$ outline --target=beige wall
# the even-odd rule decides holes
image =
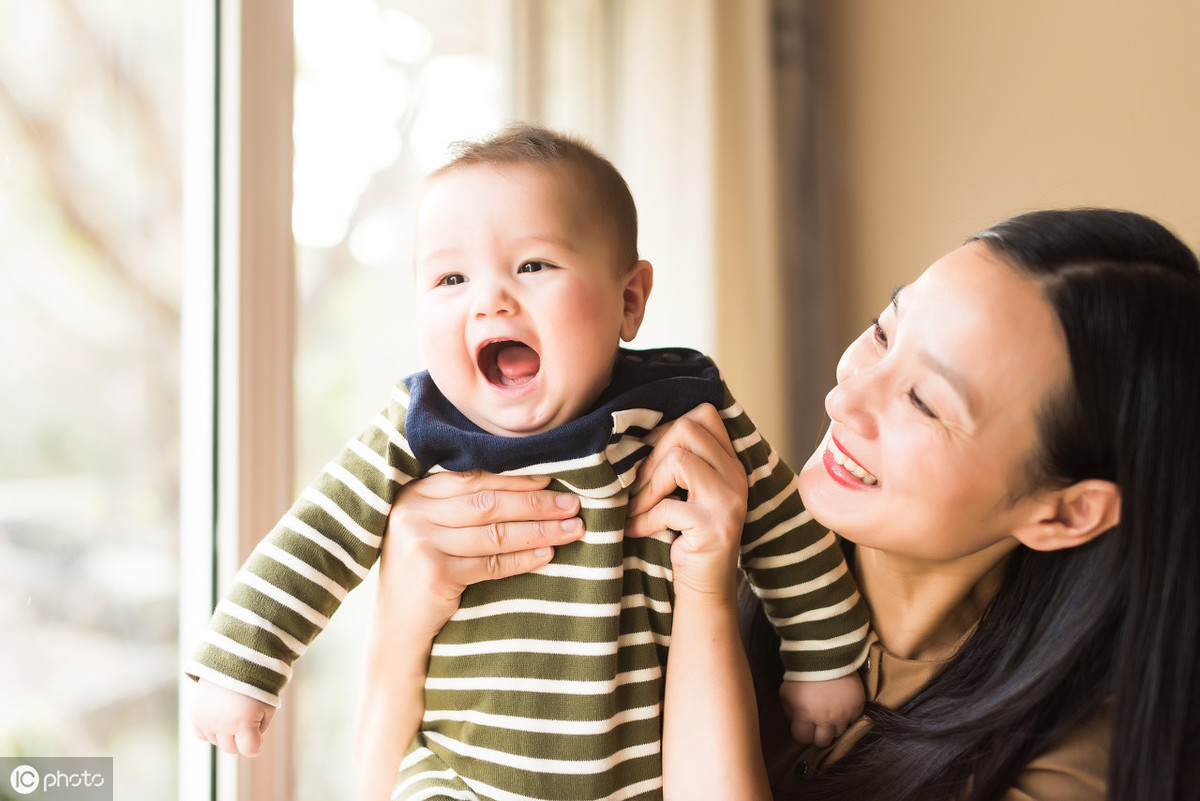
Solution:
[[[829,3],[829,45],[838,163],[838,261],[847,278],[843,335],[856,334],[883,305],[891,288],[906,281],[969,234],[999,218],[1033,208],[1087,204],[1125,207],[1156,216],[1196,248],[1200,243],[1200,4],[1185,0],[1010,0],[1000,3],[965,0],[838,0]]]

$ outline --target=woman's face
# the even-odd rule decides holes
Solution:
[[[1035,282],[1018,274],[979,242],[952,251],[927,269],[916,282],[898,290],[876,322],[848,347],[837,366],[837,384],[825,399],[831,424],[825,440],[801,471],[798,485],[807,508],[818,521],[860,545],[926,561],[946,561],[971,555],[1010,539],[1018,522],[1028,518],[1033,499],[1014,500],[1010,492],[1021,485],[1025,465],[1036,440],[1036,413],[1069,375],[1065,345],[1056,317]]]

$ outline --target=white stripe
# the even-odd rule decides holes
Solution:
[[[651,667],[622,673],[609,680],[577,680],[500,677],[431,677],[426,679],[425,689],[453,691],[497,690],[502,691],[557,694],[579,696],[603,695],[611,693],[621,686],[653,681],[661,678],[662,672],[659,666]]]
[[[858,600],[857,593],[834,605],[814,608],[799,614],[785,618],[770,617],[772,624],[777,628],[828,619],[851,609]]]
[[[244,695],[274,707],[278,707],[280,703],[279,697],[257,687],[240,681],[192,660],[187,666],[185,674],[204,679],[224,688]]]
[[[331,578],[317,570],[302,560],[270,543],[264,542],[258,546],[259,553],[269,558],[321,587],[340,602],[346,598],[347,590]]]
[[[403,771],[428,758],[435,756],[434,752],[427,748],[422,747],[418,747],[406,755],[400,763],[399,770]]]
[[[346,445],[346,449],[354,453],[362,460],[371,466],[387,480],[400,484],[405,483],[412,478],[403,473],[397,468],[389,464],[383,456],[372,449],[360,440],[352,439]]]
[[[416,459],[406,439],[391,421],[382,415],[378,415],[372,420],[372,424],[387,437],[388,441],[399,448],[409,456]]]
[[[277,637],[294,653],[298,656],[302,656],[309,647],[273,623],[250,610],[234,603],[228,599],[222,599],[218,604],[216,609],[247,624],[271,633]]]
[[[757,588],[756,592],[760,598],[767,599],[794,598],[812,592],[830,585],[847,572],[847,565],[843,560],[838,566],[819,577],[803,583],[789,587],[778,589],[769,589]]]
[[[403,408],[407,410],[410,404],[410,394],[400,385],[398,384],[393,386],[391,395],[391,399],[399,404]]]
[[[308,524],[291,515],[286,515],[279,523],[286,528],[308,539],[334,557],[361,579],[365,578],[370,569],[362,566],[339,544],[324,535]]]
[[[390,510],[390,503],[378,495],[368,487],[359,479],[342,466],[334,462],[329,462],[324,469],[326,473],[339,481],[352,491],[370,506],[378,512],[386,515]]]
[[[616,443],[610,445],[605,449],[611,463],[615,463],[629,456],[645,446],[645,443],[637,439],[625,436]]]
[[[658,642],[652,631],[637,631],[620,635],[616,641],[587,642],[522,638],[491,640],[463,643],[434,643],[430,656],[453,657],[503,653],[530,653],[584,656],[603,656],[614,655],[622,648]]]
[[[591,488],[585,488],[573,484],[560,476],[556,476],[557,480],[572,492],[586,498],[601,499],[607,499],[621,492],[624,488],[619,480],[615,480],[603,486]]]
[[[774,556],[768,556],[745,559],[741,560],[744,567],[765,570],[774,569],[806,561],[825,549],[837,548],[836,539],[832,532],[827,531],[825,535],[818,541],[800,550]]]
[[[392,799],[402,798],[406,801],[424,801],[431,798],[443,799],[448,798],[463,801],[479,801],[478,795],[469,790],[458,790],[447,788],[433,787],[420,790],[410,795],[403,796],[397,791],[393,792]]]
[[[611,509],[623,507],[627,504],[627,498],[622,493],[611,497],[581,498],[581,508],[586,509]]]
[[[719,416],[725,420],[733,419],[745,413],[744,410],[740,403],[735,400],[735,401],[728,406],[719,410]]]
[[[811,516],[806,510],[803,514],[794,519],[785,520],[770,529],[751,542],[742,544],[740,551],[741,555],[746,555],[761,546],[773,541],[783,535],[811,520]]]
[[[633,484],[640,466],[641,462],[634,463],[622,473],[618,475],[617,482],[624,488],[628,488]]]
[[[536,574],[551,577],[576,579],[584,581],[600,581],[617,579],[621,577],[623,571],[618,567],[592,567],[576,565],[562,564],[552,562],[532,572]]]
[[[266,668],[284,676],[285,680],[291,676],[291,666],[280,660],[259,652],[214,631],[208,631],[204,638],[206,642],[232,655]]]
[[[460,608],[452,617],[453,621],[470,620],[506,614],[518,614],[522,613],[589,618],[605,618],[618,616],[620,606],[616,603],[599,604],[576,602],[566,602],[537,599],[513,599],[487,603],[472,607]]]
[[[749,434],[732,442],[736,452],[740,454],[762,442],[762,435],[755,429]]]
[[[771,449],[766,463],[760,466],[747,475],[748,487],[752,488],[758,482],[772,475],[780,460],[778,455],[774,449]]]
[[[476,780],[465,777],[459,777],[481,795],[494,801],[560,801],[556,799],[545,799],[522,795],[497,788]],[[627,786],[594,801],[623,801],[662,788],[662,777],[659,775]]]
[[[453,768],[440,771],[427,771],[415,774],[408,778],[393,790],[391,798],[402,798],[408,801],[413,801],[437,795],[468,800],[473,799],[477,800],[477,796],[469,790],[465,791],[439,787],[427,788],[417,791],[415,795],[409,795],[405,793],[406,789],[415,783],[431,779],[452,780],[457,777]]]
[[[328,625],[329,619],[308,605],[258,576],[244,570],[239,572],[235,580],[260,592],[301,615],[319,628],[323,628]]]
[[[628,556],[624,558],[623,566],[626,571],[633,570],[637,570],[655,578],[664,579],[669,581],[673,579],[673,573],[671,568],[647,561],[639,557],[633,556]]]
[[[589,544],[613,544],[621,542],[624,537],[624,529],[609,531],[586,531],[583,537],[580,541]]]
[[[555,473],[588,468],[604,463],[604,455],[602,452],[563,461],[541,463],[519,467],[504,472],[503,475],[546,475]]]
[[[301,493],[301,498],[319,506],[338,522],[345,529],[366,545],[378,549],[382,544],[382,537],[369,531],[352,518],[346,511],[327,496],[312,487],[308,487]],[[331,464],[326,467],[326,473],[346,483],[345,478],[354,478],[344,469]],[[376,501],[385,503],[355,480],[367,492],[370,498],[359,494],[355,487],[346,485],[353,491],[374,507]],[[387,515],[391,507],[386,505],[380,514]]]
[[[469,710],[427,711],[423,718],[424,722],[443,721],[467,722],[476,725],[523,732],[568,735],[598,735],[610,732],[619,726],[629,722],[653,719],[660,715],[659,704],[622,711],[608,719],[591,721],[559,720],[502,715]]]
[[[602,759],[592,760],[569,760],[529,757],[461,743],[436,732],[425,732],[426,738],[460,755],[532,772],[565,775],[593,775],[602,773],[630,760],[659,753],[660,745],[657,741],[628,747]]]
[[[780,651],[813,651],[830,649],[856,643],[866,636],[868,625],[864,624],[859,629],[843,635],[826,640],[784,641],[780,647]]]
[[[757,505],[747,513],[745,520],[747,524],[757,521],[778,507],[793,494],[794,484],[791,483],[771,498]]]
[[[635,593],[622,596],[621,605],[622,609],[633,608],[648,608],[662,614],[670,614],[672,610],[671,605],[669,601],[659,601],[649,597],[642,593]]]
[[[630,428],[636,427],[650,430],[656,427],[664,415],[659,411],[641,407],[635,407],[629,409],[619,410],[612,413],[613,425],[614,432],[624,435]]]

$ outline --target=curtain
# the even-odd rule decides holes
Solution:
[[[821,200],[825,177],[820,120],[816,119],[821,74],[818,24],[807,0],[518,0],[514,15],[514,114],[581,135],[612,159],[628,180],[639,207],[641,256],[655,264],[655,286],[637,346],[686,345],[713,354],[737,398],[790,462],[802,461],[811,451],[823,417],[823,395],[834,373],[828,353],[834,291],[827,270],[827,211]]]

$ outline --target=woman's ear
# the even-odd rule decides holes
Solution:
[[[628,342],[636,336],[644,317],[647,301],[653,285],[653,268],[649,261],[639,260],[623,279],[623,317],[620,333],[621,340]]]
[[[1088,479],[1051,493],[1039,500],[1040,514],[1017,528],[1013,535],[1025,545],[1033,550],[1050,551],[1083,545],[1119,523],[1121,500],[1120,491],[1114,482],[1096,479]]]

